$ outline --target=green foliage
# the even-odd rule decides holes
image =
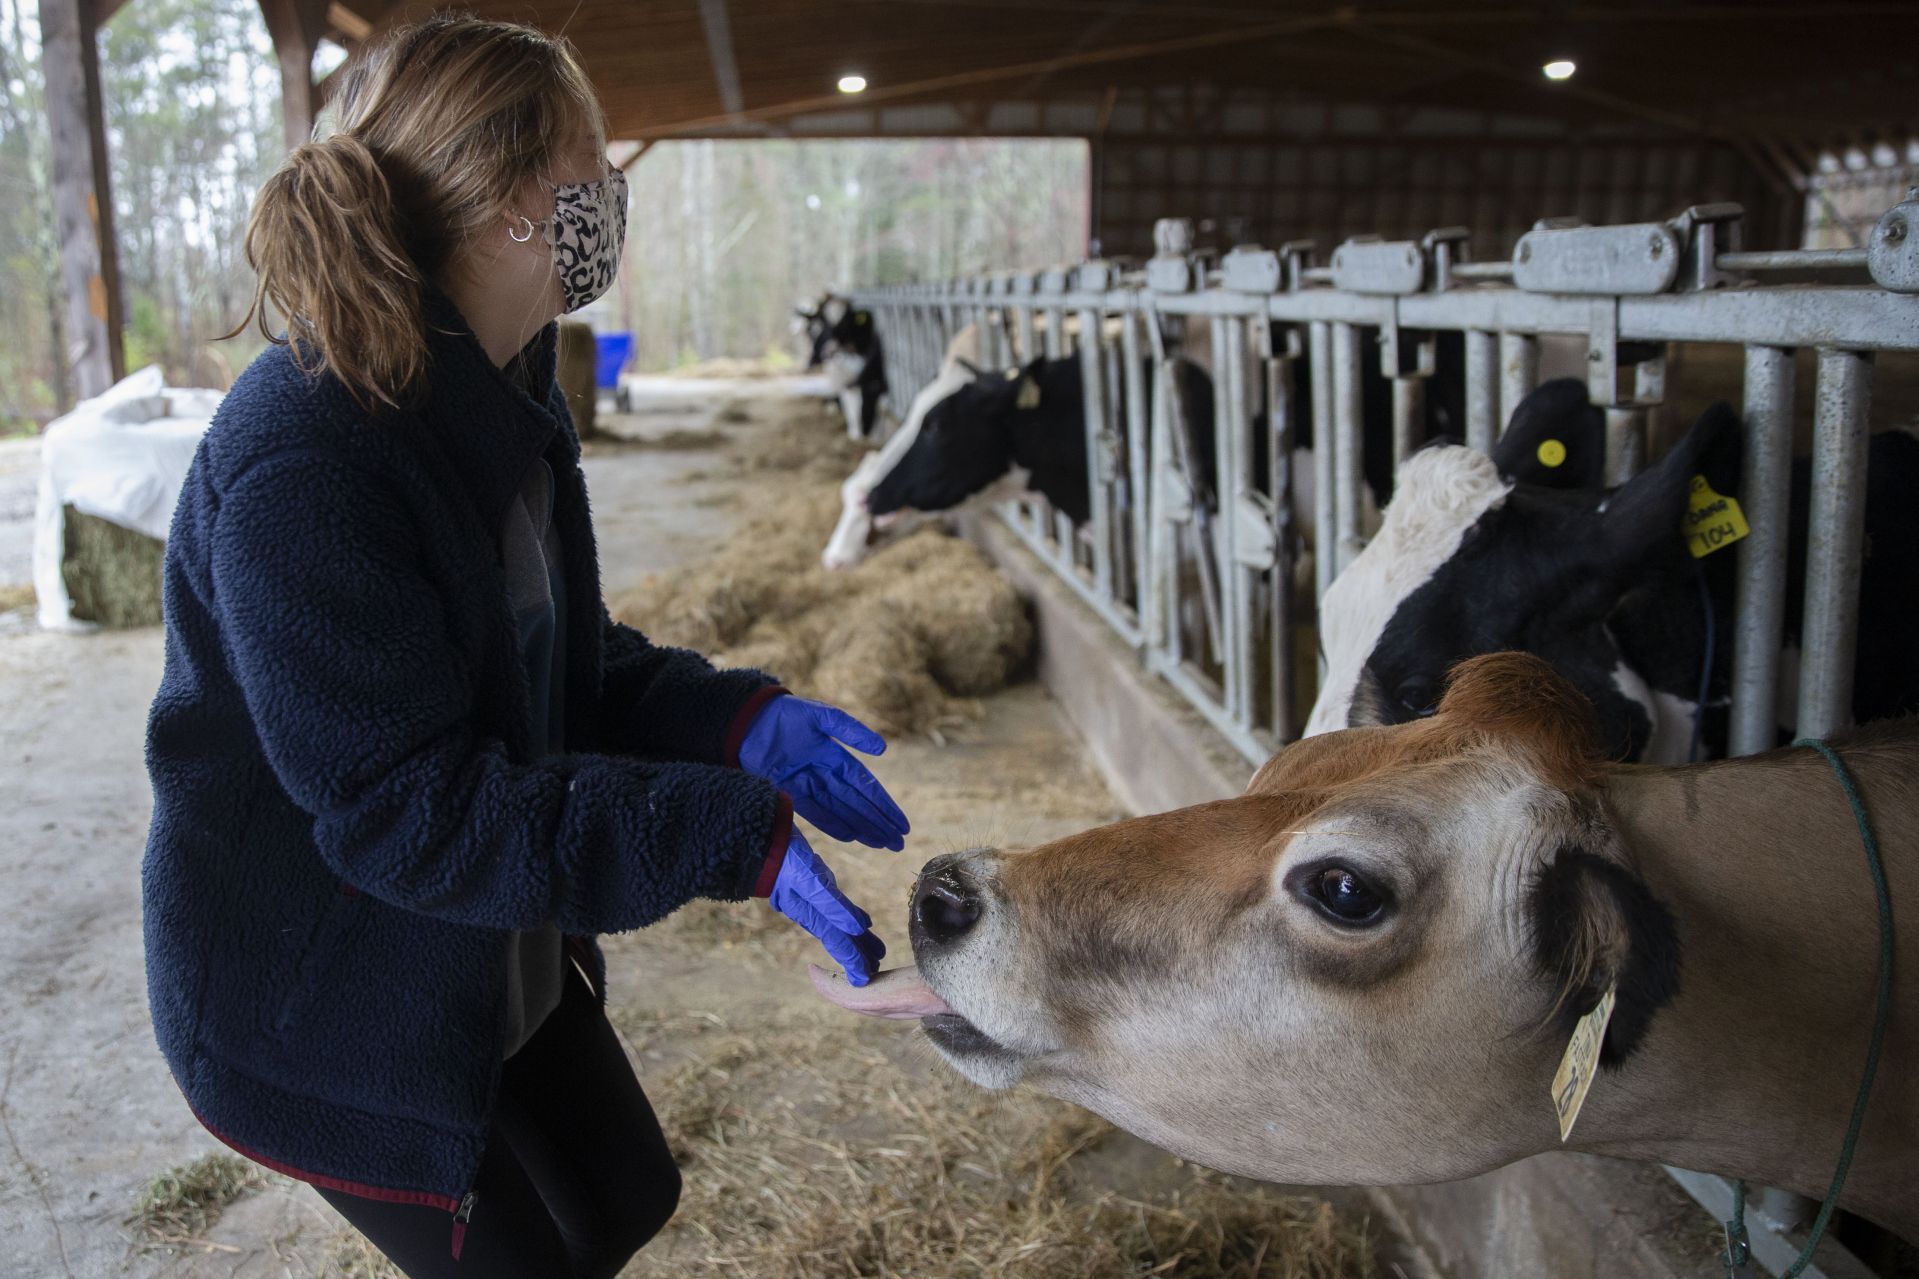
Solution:
[[[262,343],[257,337],[216,346],[212,342],[236,323],[251,293],[252,279],[241,252],[253,191],[283,156],[277,66],[254,0],[145,0],[122,7],[100,35],[101,68],[129,371],[157,361],[172,384],[225,386]],[[63,289],[54,223],[36,4],[31,0],[0,0],[0,322],[9,340],[0,346],[0,427],[43,423],[72,405],[64,368]]]
[[[634,198],[626,262],[613,291],[587,316],[598,330],[634,330],[640,368],[793,349],[791,305],[831,287],[940,277],[992,269],[1042,266],[1082,256],[1086,231],[1087,148],[1080,141],[932,139],[907,141],[687,142],[657,145],[632,171]],[[256,0],[142,0],[122,7],[101,34],[100,53],[129,370],[159,362],[171,384],[223,387],[265,344],[257,332],[219,341],[241,318],[253,288],[242,245],[253,192],[284,156],[278,70]],[[64,300],[53,218],[36,0],[0,0],[0,327],[0,429],[41,424],[72,404],[64,368]]]

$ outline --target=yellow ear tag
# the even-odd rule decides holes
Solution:
[[[1537,460],[1547,468],[1556,468],[1562,465],[1567,457],[1567,449],[1563,442],[1557,439],[1548,439],[1541,442],[1536,451]]]
[[[1042,398],[1040,386],[1035,379],[1027,378],[1021,383],[1016,402],[1016,407],[1021,410],[1031,410],[1040,406]]]
[[[1598,1068],[1598,1061],[1606,1029],[1616,1001],[1616,984],[1611,984],[1593,1009],[1576,1023],[1569,1043],[1552,1081],[1552,1099],[1557,1114],[1562,1143],[1567,1139],[1580,1112]]]
[[[1692,478],[1688,509],[1683,519],[1683,528],[1692,557],[1700,558],[1741,540],[1751,532],[1737,498],[1716,493],[1701,474]]]
[[[855,323],[863,327],[869,323],[869,317],[863,312],[855,315]]]

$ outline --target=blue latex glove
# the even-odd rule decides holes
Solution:
[[[871,931],[871,917],[841,892],[830,869],[809,846],[797,829],[793,831],[769,897],[769,904],[817,938],[832,959],[842,966],[849,984],[862,987],[871,981],[886,950],[883,941]]]
[[[767,703],[750,724],[737,752],[742,768],[764,778],[788,793],[797,812],[832,839],[898,851],[910,827],[904,815],[873,774],[840,743],[870,755],[882,754],[886,746],[881,736],[839,708],[784,694]]]

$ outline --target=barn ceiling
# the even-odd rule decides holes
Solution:
[[[1919,6],[1911,0],[1734,0],[1730,3],[1642,0],[1614,3],[1382,0],[1338,5],[1266,0],[478,0],[462,6],[480,14],[562,30],[575,42],[604,98],[615,137],[631,138],[1009,131],[991,119],[992,107],[1014,101],[1075,109],[1038,111],[1019,132],[1086,134],[1111,122],[1114,101],[1147,89],[1186,91],[1187,101],[1157,108],[1155,131],[1206,130],[1232,102],[1373,104],[1388,124],[1424,110],[1546,127],[1739,137],[1787,145],[1819,145],[1907,134],[1919,61],[1910,37]],[[1538,68],[1555,56],[1574,59],[1579,71],[1565,84],[1548,83]],[[839,95],[834,84],[846,72],[864,75],[870,87],[856,98]],[[435,5],[403,0],[383,18],[423,15]],[[939,105],[944,115],[899,109]]]

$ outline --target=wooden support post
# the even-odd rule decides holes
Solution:
[[[285,138],[288,151],[310,140],[319,99],[312,73],[312,61],[317,42],[327,25],[325,0],[260,0],[261,11],[276,53],[281,76]]]
[[[122,330],[123,320],[104,129],[95,19],[87,0],[40,0],[40,19],[56,223],[66,295],[67,359],[79,399],[98,395],[126,374]]]

